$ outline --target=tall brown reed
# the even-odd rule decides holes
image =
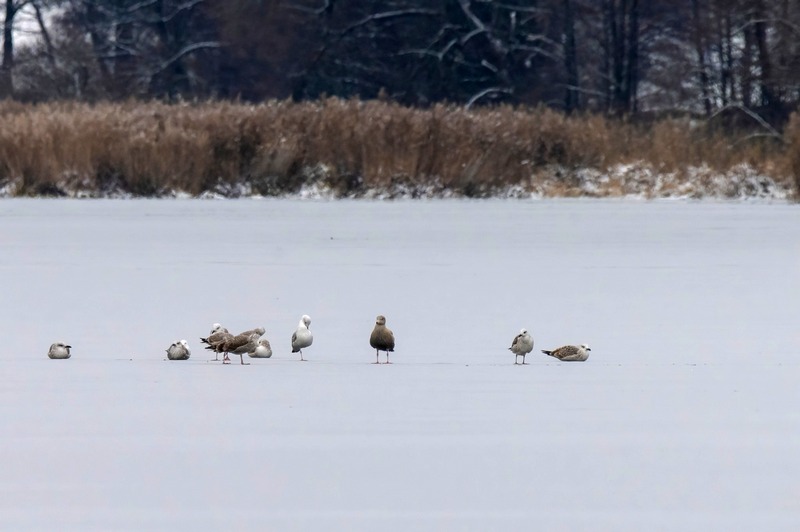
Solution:
[[[785,144],[747,140],[682,119],[665,119],[645,126],[592,115],[567,116],[545,108],[523,109],[504,106],[472,110],[440,103],[428,109],[410,108],[387,102],[327,99],[314,102],[271,101],[258,105],[224,102],[167,105],[160,103],[131,102],[115,104],[52,103],[32,106],[11,102],[0,103],[0,185],[13,182],[18,195],[58,194],[81,189],[96,194],[120,191],[151,197],[177,190],[195,194],[208,190],[231,190],[244,182],[263,195],[297,191],[307,181],[318,178],[338,194],[360,194],[370,190],[402,186],[433,189],[471,196],[485,196],[510,185],[529,187],[544,174],[565,177],[578,168],[606,169],[612,165],[634,161],[649,164],[656,170],[675,172],[694,164],[722,171],[743,162],[800,185],[800,122],[795,115],[786,130]]]

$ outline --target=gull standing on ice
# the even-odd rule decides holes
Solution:
[[[534,344],[533,339],[526,329],[522,329],[518,335],[513,339],[512,344],[509,350],[515,354],[515,365],[518,364],[518,356],[522,355],[523,359],[522,365],[526,365],[525,359],[526,355],[532,351]]]
[[[258,344],[253,352],[249,352],[248,355],[252,358],[270,358],[272,355],[272,351],[271,346],[269,342],[266,338],[259,338]]]
[[[379,364],[379,351],[386,351],[386,364],[390,364],[389,359],[389,352],[394,351],[395,343],[393,332],[385,326],[386,318],[382,315],[378,315],[376,318],[376,324],[370,336],[370,346],[376,349],[376,364]]]
[[[256,350],[261,334],[255,332],[249,335],[242,335],[232,336],[224,342],[222,349],[226,354],[223,360],[223,363],[230,363],[230,359],[227,356],[228,353],[233,354],[238,354],[242,365],[247,365],[250,363],[243,363],[243,354],[249,353]]]
[[[169,360],[185,360],[189,359],[191,354],[190,349],[186,340],[182,338],[182,340],[172,343],[166,351]]]
[[[62,342],[58,342],[52,344],[49,349],[48,354],[49,359],[66,359],[70,358],[71,354],[70,352],[71,346],[66,344]]]
[[[311,318],[307,315],[303,315],[296,330],[293,334],[291,339],[292,353],[300,352],[301,361],[306,361],[303,357],[302,349],[310,346],[313,341],[313,337],[309,328],[311,323]]]
[[[542,350],[543,353],[563,361],[584,361],[588,359],[591,349],[588,344],[582,344],[579,346],[571,345],[563,346],[553,350]]]
[[[227,342],[235,336],[227,332],[222,332],[213,339],[209,336],[208,340],[208,344],[205,349],[215,351],[215,361],[218,361],[218,353],[224,353],[223,362],[229,360],[227,351],[225,351],[226,342]]]
[[[214,323],[208,337],[204,338],[200,338],[201,342],[208,345],[207,349],[213,350],[215,353],[215,360],[218,360],[218,351],[217,347],[222,344],[230,333],[227,329],[223,327],[218,323]]]

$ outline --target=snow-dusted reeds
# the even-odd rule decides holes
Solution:
[[[312,102],[273,101],[257,105],[226,102],[169,105],[161,103],[59,103],[28,105],[10,102],[0,103],[0,196],[68,195],[73,196],[214,196],[316,194],[334,197],[459,196],[685,196],[700,197],[797,196],[800,168],[800,120],[793,118],[780,140],[729,130],[686,118],[667,118],[644,124],[615,120],[595,115],[568,116],[545,108],[525,109],[505,106],[468,110],[461,106],[438,104],[426,109],[410,108],[387,102],[329,99]],[[741,183],[741,173],[755,177],[755,182]]]

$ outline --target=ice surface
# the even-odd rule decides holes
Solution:
[[[786,204],[588,201],[437,201],[405,202],[261,200],[224,201],[170,200],[91,201],[3,200],[0,204],[0,320],[3,366],[0,388],[0,529],[17,530],[797,530],[800,525],[800,352],[800,208]],[[211,364],[199,341],[217,321],[235,332],[263,325],[275,355],[247,366]],[[368,340],[376,314],[384,314],[398,341],[391,365],[376,366]],[[593,346],[586,363],[558,363],[538,350],[581,341]],[[311,315],[314,344],[303,353],[311,361],[299,363],[288,342],[303,313]],[[508,345],[523,326],[536,340],[529,366],[515,366]],[[179,338],[188,338],[193,357],[186,362],[166,361],[165,348]],[[48,360],[47,346],[62,339],[73,346],[71,360]]]

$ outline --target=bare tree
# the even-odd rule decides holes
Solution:
[[[564,107],[566,112],[570,112],[580,108],[580,83],[579,78],[576,40],[575,17],[573,5],[573,0],[564,0],[564,29],[563,48],[564,66],[566,73],[566,86]]]
[[[692,0],[692,35],[698,63],[698,75],[703,106],[704,111],[706,116],[710,116],[712,111],[712,104],[710,96],[708,68],[707,64],[706,55],[707,46],[703,39],[704,29],[708,27],[708,23],[701,8],[701,0]]]
[[[123,98],[131,95],[146,96],[154,95],[169,98],[194,95],[199,78],[197,73],[203,66],[201,62],[193,63],[199,55],[221,47],[205,14],[205,0],[69,0],[65,17],[74,26],[80,28],[89,37],[100,77],[106,93],[113,98]]]
[[[607,69],[608,82],[606,86],[608,109],[617,114],[634,113],[637,109],[636,101],[639,78],[639,7],[638,0],[603,0],[604,41],[605,64]]]
[[[6,0],[3,4],[3,32],[2,63],[0,63],[0,98],[7,97],[12,97],[14,93],[13,77],[14,61],[14,29],[15,19],[20,10],[27,4],[27,0]]]
[[[37,98],[74,97],[99,98],[158,97],[166,100],[199,97],[241,97],[254,100],[270,97],[316,98],[325,95],[389,98],[406,104],[425,105],[445,100],[473,106],[500,103],[540,105],[634,117],[641,111],[699,113],[716,117],[720,109],[740,107],[778,126],[800,101],[800,4],[786,0],[453,0],[231,0],[0,0],[3,16],[3,53],[0,68],[0,95]],[[27,25],[38,28],[37,43],[20,47],[12,40],[23,10]],[[58,14],[48,16],[48,7],[58,4]]]

